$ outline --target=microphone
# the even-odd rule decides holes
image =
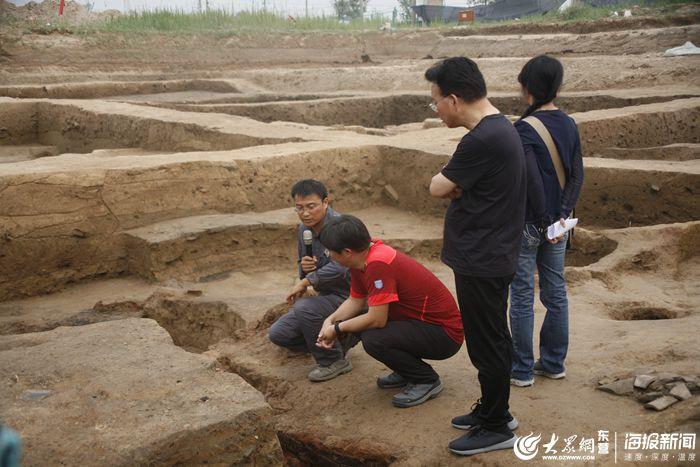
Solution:
[[[306,252],[305,256],[312,257],[313,257],[312,245],[313,237],[311,230],[304,230],[303,233],[303,242],[305,246],[305,252]]]

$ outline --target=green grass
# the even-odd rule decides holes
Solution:
[[[387,20],[380,18],[376,18],[368,20],[354,20],[347,24],[341,24],[335,16],[297,17],[293,19],[278,13],[266,11],[243,11],[235,14],[222,10],[214,10],[192,13],[174,10],[166,10],[132,12],[100,22],[82,25],[77,28],[110,32],[133,33],[152,32],[181,32],[188,33],[197,32],[230,33],[252,31],[310,31],[314,30],[335,31],[377,29]]]
[[[188,34],[197,33],[225,36],[258,31],[348,31],[377,30],[389,19],[377,17],[368,20],[356,19],[347,24],[341,24],[335,16],[320,16],[291,18],[281,12],[273,11],[241,11],[235,14],[225,10],[212,10],[192,13],[180,10],[159,9],[151,11],[133,11],[127,14],[89,23],[75,24],[63,20],[53,21],[50,28],[42,24],[35,25],[36,29],[46,28],[50,30],[57,27],[69,33],[73,32],[85,35],[94,32],[130,33],[134,34],[153,33]],[[593,21],[609,17],[612,11],[620,11],[635,4],[645,8],[645,13],[657,14],[663,16],[664,9],[674,11],[670,7],[689,2],[685,0],[637,0],[611,7],[595,8],[587,6],[575,6],[562,13],[556,11],[522,18],[518,20],[494,21],[482,21],[470,24],[468,28],[477,28],[529,23],[567,23]],[[432,23],[431,28],[447,29],[454,28],[457,23]],[[401,23],[397,26],[401,29],[414,29],[414,25]]]

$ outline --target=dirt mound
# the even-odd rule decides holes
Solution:
[[[5,0],[0,0],[0,17],[8,18],[13,21],[33,23],[48,23],[56,21],[60,18],[73,23],[78,23],[95,20],[103,17],[105,13],[93,13],[83,5],[75,1],[66,1],[62,17],[59,17],[60,0],[46,0],[42,2],[37,2],[31,1],[22,6],[17,6]]]
[[[0,0],[0,13],[3,17],[6,15],[15,15],[19,7],[5,0]]]
[[[282,454],[273,426],[272,411],[260,393],[239,377],[224,371],[216,371],[215,361],[183,351],[174,346],[170,337],[154,320],[135,318],[77,327],[63,327],[54,331],[0,337],[0,369],[10,382],[0,388],[4,420],[22,434],[26,448],[24,460],[28,466],[49,463],[68,465],[201,465],[211,463],[230,465],[279,465]],[[48,372],[43,366],[48,362],[51,368]],[[128,416],[114,416],[129,412]]]

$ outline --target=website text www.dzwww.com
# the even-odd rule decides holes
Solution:
[[[551,455],[547,456],[546,455],[542,456],[542,460],[553,460],[562,461],[566,460],[573,461],[590,461],[595,460],[595,456],[591,455]]]

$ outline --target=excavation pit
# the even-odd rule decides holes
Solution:
[[[223,132],[205,126],[173,120],[169,121],[144,117],[141,109],[124,103],[123,114],[105,113],[101,105],[63,105],[37,101],[6,101],[0,110],[0,148],[4,147],[0,161],[6,157],[15,158],[14,162],[33,159],[42,156],[69,153],[88,153],[103,149],[117,149],[116,155],[125,148],[132,148],[135,155],[149,151],[173,152],[227,150],[275,142],[282,142],[298,140],[293,137],[282,138]],[[36,146],[45,146],[44,151],[36,152]],[[15,147],[14,152],[8,147]],[[109,156],[105,153],[96,155]]]
[[[389,371],[357,346],[349,352],[354,371],[320,386],[306,380],[314,360],[270,345],[268,327],[291,308],[283,300],[297,277],[297,219],[288,190],[298,179],[315,177],[327,184],[334,209],[361,217],[372,234],[419,260],[455,293],[453,272],[439,260],[446,202],[428,196],[429,179],[447,162],[465,129],[447,129],[427,106],[431,100],[423,74],[438,53],[485,53],[477,62],[484,73],[494,105],[511,117],[523,112],[515,80],[533,44],[560,54],[567,80],[558,104],[576,120],[581,133],[586,178],[576,211],[580,221],[566,260],[569,289],[570,348],[566,379],[555,384],[537,381],[537,392],[561,417],[541,417],[543,405],[526,391],[511,391],[511,405],[526,432],[596,434],[602,425],[617,432],[679,430],[679,418],[670,411],[661,430],[656,419],[602,397],[590,388],[590,377],[663,362],[695,369],[699,265],[697,252],[699,207],[697,57],[662,58],[659,45],[698,33],[693,27],[612,33],[592,37],[527,35],[526,43],[502,52],[503,45],[523,42],[518,36],[447,39],[439,31],[345,34],[264,34],[264,41],[241,33],[222,38],[215,51],[192,50],[180,41],[177,60],[119,69],[132,58],[101,49],[99,69],[61,68],[86,56],[80,41],[74,41],[69,55],[59,45],[37,59],[46,64],[25,79],[17,63],[35,52],[12,45],[0,75],[4,83],[46,80],[44,84],[0,87],[0,139],[0,352],[8,382],[2,389],[10,424],[19,428],[28,443],[27,463],[192,464],[325,465],[454,464],[445,447],[457,434],[448,423],[479,397],[478,380],[465,349],[449,360],[432,362],[446,387],[438,399],[406,411],[392,408],[392,391],[379,391],[375,379]],[[330,46],[338,63],[354,63],[368,53],[371,63],[284,66],[296,56],[318,62]],[[496,465],[512,465],[513,452],[501,451],[482,461]],[[35,389],[51,391],[51,396],[36,402],[22,401],[23,392]],[[269,56],[268,68],[252,68],[244,60]],[[117,453],[113,447],[127,443],[135,449]],[[536,327],[545,314],[537,301]],[[155,51],[128,49],[141,58]],[[133,81],[98,81],[108,75]],[[297,48],[302,38],[315,49]],[[58,452],[51,446],[66,446],[73,451]],[[607,55],[611,49],[632,55]]]
[[[696,143],[676,143],[663,146],[659,146],[642,148],[620,148],[616,147],[602,148],[590,156],[594,157],[601,157],[614,159],[649,160],[683,161],[700,159],[700,144]]]
[[[700,171],[697,164],[688,162],[683,165],[669,167],[655,161],[621,161],[599,158],[584,159],[586,181],[582,190],[577,215],[590,226],[618,228],[691,221],[700,219],[700,207],[695,199],[700,189]]]
[[[221,113],[248,117],[262,122],[285,121],[324,126],[344,125],[374,128],[383,128],[387,126],[418,122],[435,115],[428,107],[430,100],[425,94],[415,95],[355,97],[339,97],[335,98],[295,100],[286,102],[260,102],[237,104],[175,105],[178,110]]]
[[[124,164],[125,157],[95,161],[91,172],[84,163],[80,170],[62,171],[59,178],[33,172],[32,165],[43,159],[21,163],[30,165],[18,169],[17,164],[4,164],[19,170],[13,175],[0,176],[0,185],[7,187],[0,208],[0,215],[10,219],[21,214],[21,223],[5,223],[2,256],[8,270],[19,271],[0,280],[0,296],[13,297],[57,290],[69,283],[99,277],[135,274],[147,280],[165,280],[170,277],[196,280],[230,270],[257,269],[294,262],[294,246],[287,240],[293,237],[297,221],[290,207],[289,187],[309,173],[323,173],[337,209],[365,217],[371,232],[421,259],[438,259],[441,246],[442,218],[447,202],[425,196],[429,180],[447,160],[448,156],[386,146],[366,146],[298,153],[291,148],[285,155],[250,158],[246,148],[226,155],[226,159],[207,163],[185,155],[184,161],[153,165],[150,155],[127,158],[130,168],[110,168],[114,163]],[[611,162],[606,159],[586,158],[586,177],[577,214],[589,226],[613,228],[689,221],[700,218],[694,194],[700,190],[697,168],[669,168],[650,165],[646,170],[633,161]],[[583,265],[605,255],[610,247],[603,244],[574,254],[570,264]],[[403,167],[421,176],[417,179],[408,179],[395,167]],[[70,212],[55,212],[55,205],[71,206]],[[48,202],[26,206],[27,197]]]
[[[292,101],[312,101],[324,99],[343,98],[355,97],[355,93],[344,93],[340,92],[330,93],[312,93],[292,94],[275,92],[273,93],[251,93],[229,94],[214,97],[207,99],[190,99],[186,98],[177,100],[175,99],[169,100],[169,104],[159,104],[157,99],[152,100],[146,99],[139,99],[142,101],[146,101],[153,104],[168,108],[181,108],[180,105],[187,104],[197,104],[201,106],[219,104],[269,103],[273,102]]]
[[[672,100],[655,104],[646,104],[635,106],[578,113],[573,115],[580,130],[584,154],[595,155],[597,151],[609,148],[627,148],[632,149],[657,147],[682,143],[691,143],[695,144],[700,142],[700,98],[693,98]]]
[[[285,121],[324,126],[360,126],[370,128],[384,128],[391,126],[422,122],[426,119],[435,117],[435,114],[428,106],[432,99],[423,92],[414,94],[380,94],[361,96],[332,96],[323,97],[307,94],[280,96],[272,100],[266,95],[248,97],[244,95],[207,102],[174,104],[153,104],[160,106],[185,111],[221,113],[248,117],[262,122]],[[561,96],[557,102],[560,108],[569,113],[585,112],[595,110],[625,107],[695,97],[683,94],[637,97],[621,97],[581,93]],[[525,108],[520,96],[497,93],[490,98],[494,105],[503,113],[509,115],[521,115]]]
[[[10,163],[28,161],[43,157],[48,157],[58,155],[60,151],[54,146],[48,146],[27,144],[29,145],[16,145],[0,146],[0,164],[5,163]]]
[[[566,252],[565,261],[565,265],[573,267],[583,267],[588,266],[597,262],[614,251],[618,247],[618,242],[608,237],[588,230],[580,229],[575,229],[571,242],[571,248]]]
[[[188,351],[198,353],[206,351],[210,346],[226,338],[230,339],[234,337],[236,332],[244,327],[244,323],[240,316],[225,303],[202,300],[191,300],[156,296],[146,302],[143,309],[143,317],[153,319],[169,333],[173,340],[174,344]]]
[[[285,457],[285,462],[291,466],[313,465],[326,467],[337,466],[364,466],[379,467],[391,465],[396,460],[396,456],[386,451],[386,448],[366,440],[362,442],[353,442],[349,440],[343,440],[343,446],[330,447],[319,439],[317,435],[310,433],[286,433],[278,430],[277,435]]]
[[[173,80],[122,82],[98,82],[11,86],[0,86],[0,96],[19,98],[78,99],[89,99],[110,98],[114,99],[139,96],[139,99],[168,100],[185,98],[195,96],[202,99],[212,99],[222,94],[238,93],[239,91],[235,85],[227,81],[197,79],[195,80]]]
[[[679,313],[673,310],[661,307],[648,306],[643,304],[627,303],[628,304],[612,305],[610,307],[610,317],[618,321],[657,320],[675,319],[680,317]]]

